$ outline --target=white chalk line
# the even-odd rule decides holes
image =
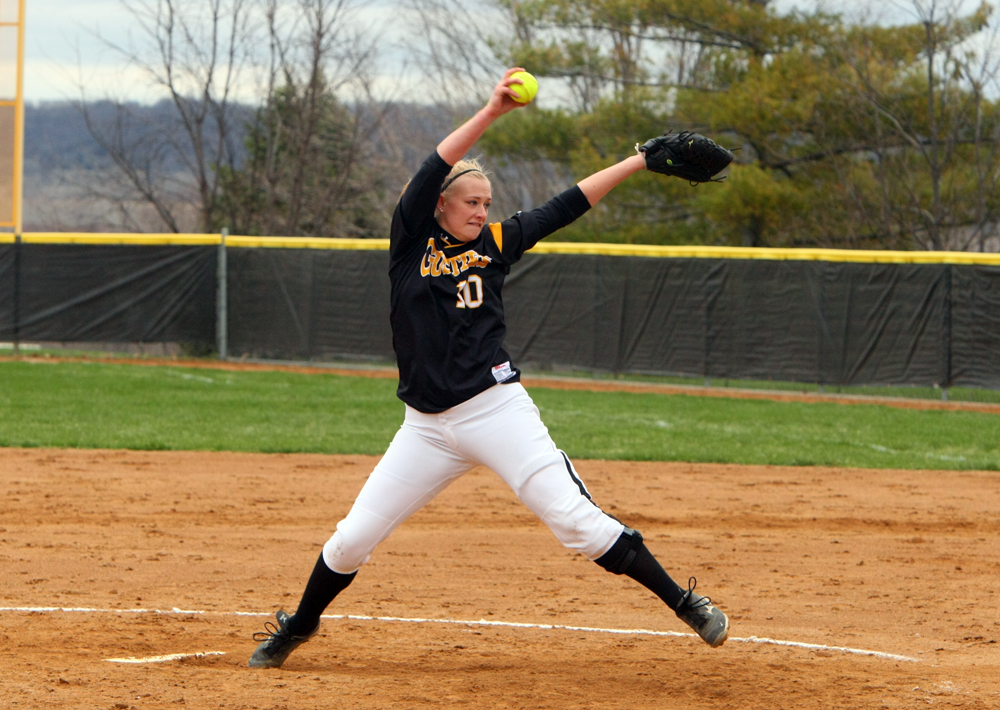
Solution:
[[[107,662],[127,664],[163,663],[188,658],[201,658],[213,656],[222,656],[227,654],[225,652],[217,651],[205,651],[207,652],[187,653],[178,653],[165,655],[140,658],[131,657],[123,658],[115,658],[103,659]]]
[[[349,615],[323,615],[323,619],[407,623],[418,623],[548,630],[558,630],[604,634],[667,637],[688,637],[697,638],[696,634],[644,629],[615,629],[592,627],[524,623],[486,620],[461,620]],[[0,612],[49,613],[53,612],[111,614],[217,615],[224,616],[272,617],[272,613],[258,612],[225,612],[198,610],[186,610],[174,607],[170,610],[148,609],[108,609],[81,607],[0,607]],[[848,647],[790,641],[755,636],[745,637],[730,637],[726,643],[749,643],[835,652],[906,662],[919,662],[919,660],[908,656]]]

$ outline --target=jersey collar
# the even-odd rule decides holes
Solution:
[[[478,236],[474,239],[467,242],[464,242],[451,235],[443,229],[439,229],[438,238],[442,246],[446,249],[454,249],[462,247],[469,247],[479,240],[481,236]]]

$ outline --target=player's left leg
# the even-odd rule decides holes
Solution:
[[[655,593],[707,642],[714,647],[721,646],[728,634],[728,618],[706,598],[695,594],[693,578],[687,590],[678,585],[663,568],[645,545],[641,535],[605,513],[596,505],[567,456],[555,446],[533,402],[519,383],[491,388],[488,399],[480,395],[479,411],[469,411],[464,419],[455,411],[455,431],[460,453],[491,468],[507,482],[518,496],[553,532],[563,545],[580,552],[608,571],[630,577]]]

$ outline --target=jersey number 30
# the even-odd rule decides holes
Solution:
[[[458,298],[456,306],[461,309],[470,308],[477,308],[481,306],[483,302],[483,290],[481,277],[477,275],[471,275],[468,279],[457,284]],[[476,293],[473,298],[473,291]]]

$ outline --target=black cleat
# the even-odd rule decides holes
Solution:
[[[695,593],[696,579],[692,576],[689,580],[689,589],[684,595],[680,605],[675,611],[678,617],[686,623],[708,644],[714,648],[720,647],[727,640],[729,627],[729,620],[723,612],[712,605],[710,597],[704,597]]]
[[[311,638],[318,632],[320,627],[319,622],[309,634],[302,636],[292,636],[286,630],[287,623],[291,616],[282,610],[277,612],[276,616],[277,626],[271,622],[265,622],[265,631],[254,633],[253,639],[261,642],[256,649],[248,662],[248,666],[254,668],[279,668],[294,649]]]

